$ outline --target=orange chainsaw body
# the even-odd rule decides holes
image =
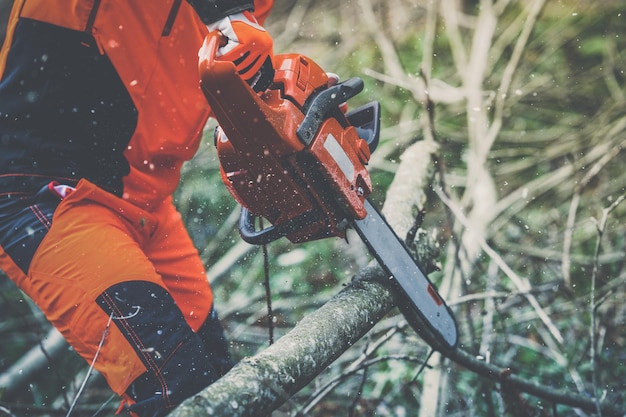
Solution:
[[[233,63],[214,60],[218,40],[214,36],[204,48],[205,54],[200,63],[201,86],[219,124],[215,136],[222,178],[228,190],[249,214],[248,222],[255,217],[265,217],[272,225],[273,233],[261,232],[249,239],[256,243],[284,236],[293,242],[303,242],[333,236],[344,236],[349,219],[363,219],[367,213],[363,203],[373,188],[366,165],[370,157],[370,147],[338,106],[319,110],[314,98],[329,89],[329,79],[325,71],[307,57],[295,54],[278,55],[273,58],[275,71],[272,85],[266,91],[257,93],[237,75]],[[336,100],[333,94],[327,94],[328,98],[320,102]],[[248,230],[256,226],[247,224]]]

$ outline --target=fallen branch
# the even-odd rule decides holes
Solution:
[[[384,273],[377,266],[363,269],[356,277],[354,281],[322,307],[306,317],[291,331],[265,350],[253,357],[244,359],[225,376],[174,410],[169,417],[192,417],[209,416],[232,417],[258,417],[268,415],[310,382],[347,349],[373,327],[375,323],[388,313],[395,305],[394,296],[386,282]],[[459,347],[456,351],[441,352],[454,362],[483,377],[498,383],[506,383],[508,387],[552,402],[577,408],[590,412],[596,412],[596,399],[553,388],[517,376],[508,368],[485,362]],[[626,412],[626,407],[605,402],[600,405],[604,416],[622,417]],[[430,334],[419,335],[430,340]]]
[[[0,392],[5,396],[14,392],[25,385],[47,366],[49,366],[49,359],[56,357],[64,350],[67,349],[67,343],[63,337],[57,330],[53,328],[48,333],[42,340],[40,345],[34,347],[26,353],[17,361],[0,375]]]
[[[394,307],[392,292],[376,281],[384,275],[379,268],[365,268],[359,275],[357,279],[318,310],[307,316],[291,331],[265,350],[253,357],[244,359],[224,377],[194,397],[188,400],[172,413],[170,417],[193,416],[264,416],[284,403],[294,394],[310,382],[339,356],[366,333],[386,314]]]

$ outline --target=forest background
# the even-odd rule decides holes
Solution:
[[[623,168],[626,139],[626,5],[623,0],[354,0],[343,2],[324,0],[278,1],[267,26],[275,38],[276,53],[301,52],[344,79],[354,76],[364,78],[366,89],[350,106],[379,99],[383,113],[381,142],[369,165],[375,188],[372,198],[403,237],[412,229],[410,244],[456,313],[460,334],[459,348],[481,362],[498,365],[507,375],[481,375],[430,349],[394,308],[359,341],[274,412],[272,416],[581,416],[626,414],[626,202],[626,173]],[[204,146],[186,167],[176,200],[206,265],[216,293],[217,305],[236,359],[252,356],[269,346],[265,275],[269,275],[273,315],[273,339],[278,339],[343,289],[371,260],[356,236],[295,245],[281,239],[264,249],[242,243],[236,230],[238,208],[221,183],[209,123]],[[0,416],[64,416],[71,407],[73,416],[112,416],[118,403],[99,376],[92,372],[50,327],[37,308],[4,276],[0,278]],[[569,394],[561,400],[527,393],[506,383],[509,373],[539,387]],[[5,19],[11,2],[2,0],[0,8]]]

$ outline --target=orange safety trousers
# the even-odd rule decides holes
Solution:
[[[64,336],[73,348],[90,364],[95,358],[95,368],[103,375],[114,392],[122,396],[133,381],[146,372],[146,362],[136,354],[141,342],[119,330],[124,326],[111,324],[116,318],[114,313],[109,314],[96,302],[108,289],[125,282],[145,282],[169,292],[188,326],[197,333],[212,311],[213,295],[201,260],[170,197],[153,211],[147,212],[99,188],[86,180],[81,180],[75,189],[60,202],[55,211],[47,232],[35,253],[27,272],[23,271],[0,246],[0,266],[23,291],[36,302],[49,320]]]

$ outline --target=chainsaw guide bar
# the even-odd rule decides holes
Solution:
[[[445,303],[432,283],[417,265],[403,243],[393,231],[382,216],[370,202],[366,200],[366,207],[368,214],[363,220],[355,220],[353,224],[355,229],[371,253],[377,260],[382,269],[394,280],[394,284],[421,319],[416,321],[413,317],[405,316],[408,323],[420,334],[424,323],[446,349],[454,349],[457,344],[457,328],[453,313]]]

